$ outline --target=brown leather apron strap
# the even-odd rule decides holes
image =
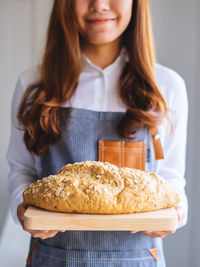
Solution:
[[[151,248],[153,249],[149,249],[150,254],[153,256],[156,261],[158,261],[158,257],[159,253],[158,252],[158,248]]]
[[[157,127],[150,127],[149,129],[153,145],[154,149],[155,157],[156,160],[163,159],[164,159],[164,155],[161,143],[159,132]]]
[[[33,245],[32,249],[29,253],[26,261],[28,265],[29,263],[29,266],[32,262],[32,255],[38,248],[40,244],[39,241],[36,241]]]

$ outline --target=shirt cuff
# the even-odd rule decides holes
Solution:
[[[10,208],[11,214],[13,219],[16,224],[21,224],[19,220],[18,221],[17,213],[17,209],[19,205],[23,202],[23,193],[25,189],[30,185],[28,183],[27,185],[23,185],[20,189],[21,190],[17,190],[18,192],[14,194],[14,192],[11,196],[10,205],[11,203]]]

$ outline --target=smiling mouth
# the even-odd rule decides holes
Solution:
[[[109,19],[98,19],[86,20],[87,22],[91,24],[98,25],[105,24],[113,21],[116,19],[112,19],[108,18]]]

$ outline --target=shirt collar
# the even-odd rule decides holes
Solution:
[[[124,65],[125,63],[129,61],[129,57],[127,51],[125,47],[123,47],[120,52],[120,53],[113,63],[108,66],[107,67],[103,69],[93,63],[92,62],[83,52],[82,54],[82,58],[84,66],[83,71],[90,72],[95,72],[93,71],[99,72],[105,74],[107,74],[114,71],[115,69],[120,67]]]

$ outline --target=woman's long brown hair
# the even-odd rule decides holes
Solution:
[[[25,92],[19,107],[18,116],[19,121],[24,127],[24,141],[29,151],[39,155],[43,155],[50,145],[54,144],[60,140],[61,136],[61,123],[62,110],[61,105],[70,99],[75,92],[79,76],[82,70],[82,66],[80,40],[74,13],[73,0],[55,0],[51,14],[48,28],[46,45],[45,50],[40,68],[40,80],[29,86]],[[151,24],[149,6],[148,0],[134,0],[132,18],[126,30],[122,36],[122,43],[126,48],[130,60],[125,66],[121,75],[120,84],[120,95],[127,107],[127,112],[120,124],[119,129],[119,133],[125,137],[129,138],[131,133],[136,127],[143,126],[155,126],[159,124],[167,113],[167,105],[159,90],[155,77],[154,69],[155,61]]]

